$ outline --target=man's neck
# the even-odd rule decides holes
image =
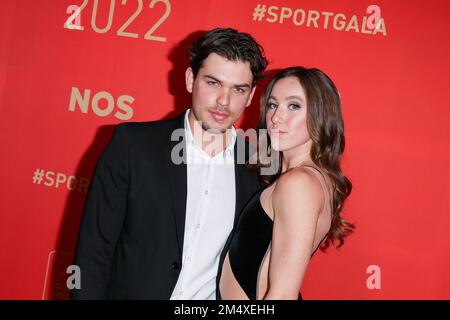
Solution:
[[[197,122],[191,110],[188,119],[189,124],[192,135],[198,146],[206,153],[211,157],[212,157],[222,152],[227,149],[233,138],[232,129],[228,129],[223,133],[212,133],[202,128],[201,124],[198,121]]]

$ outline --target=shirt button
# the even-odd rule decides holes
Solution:
[[[187,258],[187,262],[188,260],[190,262],[192,259],[189,255]]]
[[[200,228],[200,224],[199,223],[196,225],[196,229],[199,229]]]
[[[205,190],[204,194],[207,195],[208,195],[208,190]]]

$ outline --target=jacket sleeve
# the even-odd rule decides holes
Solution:
[[[127,209],[127,194],[129,182],[129,144],[126,124],[119,124],[116,128],[111,140],[103,152],[96,166],[90,185],[84,208],[78,239],[74,263],[80,267],[81,275],[81,289],[72,289],[72,299],[103,299],[107,297],[106,292],[110,277],[114,252],[121,232]]]

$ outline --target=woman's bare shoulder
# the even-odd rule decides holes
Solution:
[[[303,209],[301,208],[317,211],[322,207],[323,201],[323,191],[319,180],[312,171],[304,167],[297,167],[282,174],[277,180],[272,195],[273,208],[275,212],[277,208],[283,211],[293,212],[293,209]]]

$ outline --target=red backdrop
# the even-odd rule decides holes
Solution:
[[[339,251],[330,248],[326,254],[316,254],[311,263],[302,290],[305,299],[450,299],[450,238],[448,234],[450,223],[450,152],[449,109],[450,47],[448,39],[450,2],[443,0],[420,1],[320,0],[285,1],[267,0],[226,1],[206,0],[187,1],[179,0],[101,0],[2,0],[0,4],[0,172],[1,176],[0,227],[0,299],[32,299],[67,298],[65,267],[71,263],[88,183],[99,155],[110,138],[115,124],[125,121],[142,121],[162,119],[178,114],[189,106],[190,98],[184,88],[184,72],[187,65],[186,51],[190,43],[201,31],[216,27],[231,27],[251,33],[264,47],[273,69],[294,65],[320,68],[334,80],[341,94],[346,128],[347,147],[343,165],[355,188],[345,207],[345,217],[356,224],[356,231]],[[259,109],[256,99],[237,126],[244,128],[254,127]],[[72,5],[82,7],[78,15]]]

